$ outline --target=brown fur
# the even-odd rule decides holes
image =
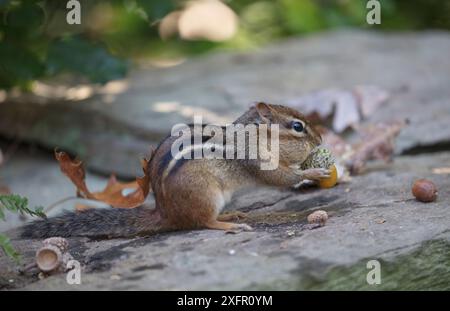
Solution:
[[[280,124],[280,144],[279,167],[274,170],[260,170],[259,160],[192,159],[174,161],[171,155],[171,147],[176,138],[170,136],[163,140],[156,150],[149,164],[151,183],[156,203],[155,209],[140,208],[122,211],[114,210],[101,210],[87,211],[78,215],[67,214],[47,220],[31,223],[24,228],[23,236],[45,237],[50,236],[100,236],[109,237],[128,236],[173,230],[206,228],[224,230],[250,230],[248,225],[218,221],[218,216],[236,189],[255,184],[279,187],[291,187],[306,177],[317,179],[323,178],[327,174],[316,170],[301,172],[292,168],[305,160],[313,148],[322,142],[320,134],[313,128],[302,114],[295,110],[284,106],[258,103],[236,120],[234,124]],[[293,120],[300,120],[306,128],[306,133],[298,133],[291,129],[290,125]]]

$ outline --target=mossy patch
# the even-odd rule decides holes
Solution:
[[[277,282],[276,284],[268,284],[259,288],[264,289],[303,290],[450,290],[450,244],[448,240],[431,240],[423,243],[421,247],[407,254],[400,255],[391,260],[383,260],[375,257],[362,260],[353,265],[345,267],[341,266],[330,268],[323,267],[324,275],[314,275],[308,271],[318,271],[317,267],[318,263],[313,263],[308,260],[302,258],[301,268],[294,272],[292,276],[295,279]],[[370,270],[366,266],[368,261],[374,259],[380,261],[381,275],[381,284],[368,285],[366,278]],[[310,269],[309,265],[315,265],[314,269]]]

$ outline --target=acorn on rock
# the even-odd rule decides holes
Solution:
[[[320,226],[324,226],[326,223],[328,219],[328,215],[326,211],[320,210],[318,210],[314,212],[307,216],[307,220],[309,224],[315,224]]]
[[[414,196],[418,201],[425,202],[431,202],[436,200],[437,196],[437,188],[433,182],[427,179],[419,179],[414,182],[414,183],[412,187],[412,192]]]
[[[68,242],[65,238],[59,237],[51,237],[43,241],[43,245],[36,253],[36,264],[39,269],[43,272],[48,274],[53,273],[60,271],[65,272],[67,269],[67,263],[73,258],[68,251]]]
[[[326,179],[320,180],[318,183],[319,187],[324,188],[332,188],[337,184],[338,178],[337,170],[335,164],[335,159],[330,151],[326,148],[322,147],[317,147],[319,148],[314,149],[308,157],[302,164],[301,167],[303,170],[311,168],[325,168],[330,170],[330,177]]]

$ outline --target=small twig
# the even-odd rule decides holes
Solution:
[[[46,207],[44,210],[45,213],[47,213],[57,206],[68,201],[75,199],[80,199],[79,197],[75,196],[71,196],[59,200]]]

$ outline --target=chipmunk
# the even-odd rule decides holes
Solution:
[[[260,169],[261,159],[260,154],[254,159],[235,159],[211,158],[191,159],[179,158],[173,154],[172,146],[177,138],[173,136],[166,137],[153,153],[148,165],[151,179],[151,185],[155,198],[155,208],[143,206],[132,209],[90,209],[79,213],[70,212],[45,220],[39,220],[24,226],[21,231],[21,237],[41,238],[55,236],[86,236],[96,238],[108,238],[144,236],[167,231],[201,229],[213,229],[230,231],[253,230],[250,226],[244,223],[224,222],[221,212],[235,191],[244,187],[258,185],[277,187],[292,187],[304,179],[317,180],[330,177],[327,169],[317,168],[303,170],[299,169],[301,163],[306,159],[313,149],[321,143],[321,136],[301,113],[288,107],[260,102],[254,105],[236,120],[233,124],[253,124],[257,126],[278,124],[279,138],[279,164],[275,169],[267,170]],[[202,137],[201,145],[206,144],[212,137],[207,135]],[[271,127],[267,127],[269,136],[273,135]],[[191,151],[202,146],[193,144]],[[226,131],[227,127],[220,128]],[[245,148],[249,148],[248,143]]]

